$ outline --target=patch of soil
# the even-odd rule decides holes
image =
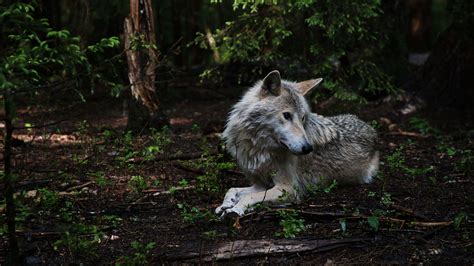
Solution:
[[[73,105],[60,104],[46,110],[20,109],[17,124],[29,123],[38,125],[67,120],[44,128],[17,130],[14,136],[20,142],[15,148],[14,167],[18,177],[19,225],[18,232],[24,259],[46,263],[112,263],[125,261],[140,253],[153,263],[203,262],[203,254],[213,254],[213,247],[240,240],[265,240],[276,243],[284,238],[275,234],[282,231],[281,218],[278,210],[294,209],[298,219],[304,219],[304,229],[293,241],[324,240],[346,240],[345,244],[335,245],[322,249],[270,254],[256,254],[223,260],[228,264],[287,263],[428,263],[473,264],[474,213],[472,167],[474,152],[472,118],[463,114],[450,115],[446,112],[427,111],[416,114],[416,119],[396,115],[390,104],[368,105],[358,114],[377,128],[380,136],[381,171],[374,183],[358,186],[336,186],[331,189],[320,189],[297,205],[264,207],[239,219],[218,220],[211,215],[222,200],[227,188],[249,185],[238,169],[219,166],[232,159],[220,155],[219,140],[230,106],[238,100],[234,97],[222,97],[229,92],[213,92],[214,98],[196,97],[199,90],[188,89],[191,93],[177,93],[173,105],[165,111],[171,119],[171,129],[134,136],[123,132],[126,122],[121,99],[98,97]],[[143,244],[155,242],[156,246],[147,251],[146,247],[132,248],[133,240]],[[8,247],[4,235],[0,243],[0,264]],[[399,132],[410,132],[416,134],[404,135]],[[79,225],[95,226],[85,229]],[[101,241],[92,241],[95,236]],[[172,254],[187,254],[180,257]]]

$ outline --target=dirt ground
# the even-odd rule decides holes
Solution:
[[[227,155],[221,153],[219,137],[230,107],[238,98],[240,91],[198,91],[181,87],[169,101],[174,103],[165,107],[171,121],[170,128],[134,135],[126,134],[122,100],[98,95],[72,105],[54,104],[49,108],[20,107],[17,125],[54,123],[47,127],[22,129],[15,131],[14,168],[19,178],[17,188],[18,235],[25,264],[46,263],[50,264],[91,263],[108,264],[210,262],[237,264],[285,263],[350,264],[354,263],[416,263],[470,265],[474,263],[474,230],[473,141],[474,131],[472,115],[445,110],[423,111],[407,116],[398,115],[391,103],[380,102],[357,108],[347,108],[372,124],[379,131],[382,163],[379,176],[373,183],[359,186],[336,186],[316,189],[298,205],[265,206],[239,219],[217,219],[212,212],[221,202],[227,188],[249,184]],[[0,263],[4,260],[7,248],[6,235],[0,238]],[[344,107],[337,107],[330,113],[344,112]]]

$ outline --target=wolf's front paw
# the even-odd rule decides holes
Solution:
[[[241,208],[237,206],[233,206],[235,207],[225,209],[222,213],[221,218],[226,217],[238,217],[243,216],[246,211],[246,209]]]
[[[216,216],[217,215],[222,217],[224,214],[225,210],[232,208],[235,205],[231,205],[229,204],[223,203],[223,204],[215,209]]]

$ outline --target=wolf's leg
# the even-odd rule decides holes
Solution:
[[[252,209],[255,204],[263,202],[276,202],[282,200],[286,200],[282,197],[286,194],[292,195],[294,193],[294,189],[290,187],[284,186],[276,186],[270,189],[253,193],[249,193],[241,196],[238,202],[232,208],[224,209],[223,215],[234,213],[238,215],[238,216],[242,216],[245,212]]]
[[[225,196],[222,204],[217,209],[216,207],[215,213],[219,215],[225,210],[231,208],[237,204],[241,196],[251,193],[255,193],[258,192],[263,191],[266,189],[263,187],[255,185],[248,187],[236,188],[232,188],[228,190]]]

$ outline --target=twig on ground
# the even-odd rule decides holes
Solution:
[[[428,138],[432,136],[428,134],[422,134],[414,132],[400,131],[396,131],[394,132],[389,132],[385,134],[387,135],[404,136],[410,137],[423,138]]]
[[[17,184],[15,188],[17,191],[21,189],[22,190],[30,190],[37,187],[46,185],[53,181],[51,180],[53,179],[42,179],[38,180],[34,180],[22,181]],[[4,185],[2,184],[0,184],[0,190],[2,190],[4,189]]]
[[[14,127],[15,130],[26,129],[42,128],[50,126],[59,124],[63,122],[68,121],[68,119],[63,119],[61,120],[55,121],[53,122],[40,125],[35,126],[21,127]]]
[[[180,191],[193,189],[196,187],[193,185],[189,185],[191,186],[180,187],[182,186],[174,187],[172,192],[171,190],[161,190],[154,193],[153,196],[167,195],[173,193],[173,191],[175,191]]]
[[[390,207],[394,209],[408,214],[414,217],[424,220],[429,220],[428,217],[425,216],[415,212],[414,210],[408,208],[395,204],[391,204]]]
[[[383,216],[378,217],[379,221],[384,222],[397,223],[401,224],[400,228],[404,226],[405,224],[417,227],[434,227],[447,226],[451,225],[454,221],[426,221],[422,222],[418,221],[409,221],[401,219]],[[313,216],[322,217],[354,219],[360,220],[361,219],[366,219],[370,216],[366,215],[358,215],[349,213],[341,212],[318,212],[308,211],[296,210],[298,214]],[[261,215],[273,214],[277,211],[273,210],[268,211],[264,211],[258,214]],[[250,213],[241,217],[240,220],[242,223],[242,220],[256,213]],[[277,210],[291,210],[283,208]]]
[[[81,189],[90,185],[96,182],[92,181],[88,181],[88,182],[75,186],[67,188],[65,191],[69,192],[75,190]]]
[[[207,153],[197,152],[195,153],[180,154],[170,155],[159,155],[149,161],[169,161],[186,160],[190,160],[203,158],[205,155],[210,156],[219,154],[216,152]],[[138,164],[140,164],[147,161],[142,158],[138,158],[136,159],[128,161],[131,163]]]
[[[189,167],[182,164],[178,162],[172,162],[171,164],[176,168],[189,172],[196,173],[194,174],[204,175],[205,173],[206,172],[200,169]]]

